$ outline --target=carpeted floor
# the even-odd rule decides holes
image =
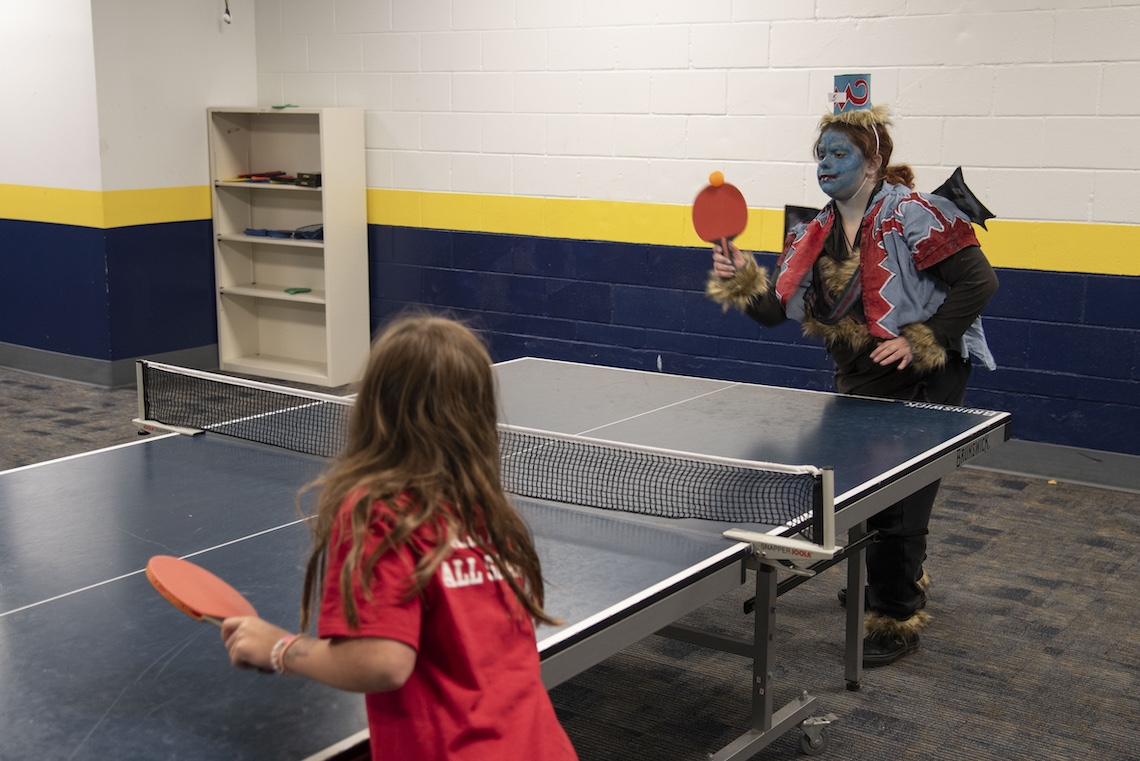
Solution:
[[[946,479],[932,528],[932,546],[927,567],[935,581],[929,609],[934,617],[919,653],[887,668],[866,671],[860,692],[847,692],[842,677],[843,615],[835,596],[845,576],[838,568],[783,596],[777,607],[778,706],[807,688],[839,720],[831,727],[829,759],[974,759],[1055,761],[1140,758],[1140,644],[1133,630],[1138,616],[1140,496],[965,469]],[[741,659],[653,637],[554,691],[555,700],[583,758],[697,759],[734,739],[748,723],[748,663]],[[748,635],[750,620],[740,614],[743,591],[699,610],[688,622]],[[789,733],[756,758],[785,759],[798,756],[798,733]]]
[[[1140,594],[1140,494],[1061,482],[1039,477],[967,468],[946,477],[933,522],[928,569],[934,580],[929,610],[934,617],[919,653],[889,667],[865,672],[861,691],[846,691],[842,672],[843,614],[834,597],[846,576],[837,568],[781,597],[778,604],[776,705],[781,705],[805,688],[820,699],[820,711],[837,714],[825,757],[834,761],[881,759],[971,759],[1054,761],[1121,761],[1140,758]],[[618,759],[700,759],[737,737],[748,725],[750,664],[741,658],[652,636],[552,691],[555,705],[583,761]],[[0,369],[0,470],[136,440],[134,389],[107,390]],[[696,612],[685,621],[747,636],[752,622],[740,609],[748,587]],[[755,758],[790,759],[800,756],[799,734],[791,731]]]

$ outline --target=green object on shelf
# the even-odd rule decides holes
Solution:
[[[299,107],[295,104],[283,104],[279,105],[274,105],[270,108],[277,109],[295,108]]]
[[[298,287],[292,287],[290,288],[286,288],[284,292],[294,295],[296,294],[307,293],[312,290],[310,288]]]

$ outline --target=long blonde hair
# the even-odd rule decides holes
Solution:
[[[496,388],[490,358],[481,341],[463,325],[448,318],[413,314],[393,321],[375,341],[351,416],[348,442],[328,470],[305,488],[320,487],[313,529],[313,547],[306,567],[300,627],[305,631],[313,618],[321,596],[331,534],[342,505],[350,497],[352,545],[338,583],[350,627],[360,624],[353,592],[355,580],[368,595],[368,580],[381,554],[403,546],[418,528],[429,526],[438,543],[418,560],[405,591],[407,600],[421,593],[457,539],[469,539],[489,555],[529,615],[538,622],[557,623],[543,611],[544,594],[540,562],[527,526],[506,499],[500,484]],[[379,518],[372,506],[380,500],[388,507],[384,542],[364,558],[364,541],[371,523]]]

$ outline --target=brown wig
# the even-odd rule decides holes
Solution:
[[[885,106],[876,106],[871,109],[851,112],[839,115],[828,114],[821,118],[819,129],[820,136],[816,140],[812,148],[814,156],[818,150],[820,140],[825,132],[834,130],[843,132],[848,138],[861,152],[865,159],[872,160],[877,153],[881,158],[879,175],[875,180],[885,180],[890,183],[901,184],[914,189],[914,174],[912,168],[906,164],[890,165],[890,161],[894,148],[892,139],[888,128],[892,123],[888,110]]]
[[[391,323],[374,342],[351,416],[348,442],[327,471],[307,487],[320,487],[313,527],[313,547],[306,567],[300,626],[306,630],[320,602],[332,532],[343,504],[350,499],[351,549],[338,580],[348,622],[353,629],[360,624],[353,591],[355,581],[368,597],[368,581],[381,554],[403,546],[418,529],[426,527],[437,543],[418,559],[409,579],[406,600],[419,595],[451,550],[453,540],[469,539],[489,556],[532,619],[544,623],[558,623],[543,611],[544,593],[540,562],[528,529],[501,489],[497,420],[497,395],[490,357],[480,340],[462,324],[439,316],[405,316]],[[380,518],[373,507],[380,500],[388,507],[384,542],[365,558],[364,543],[370,525]]]

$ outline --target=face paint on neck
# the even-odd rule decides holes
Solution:
[[[822,190],[830,197],[838,201],[845,201],[856,195],[866,183],[868,179],[864,171],[864,159],[862,153],[842,131],[831,130],[822,133],[817,149],[817,179]]]

